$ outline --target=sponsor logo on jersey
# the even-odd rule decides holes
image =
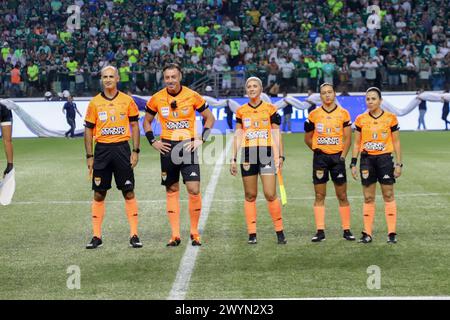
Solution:
[[[178,116],[178,112],[177,111],[173,111],[172,113],[173,117],[177,118]]]
[[[317,144],[320,145],[339,145],[340,143],[340,138],[338,137],[318,137],[317,140]]]
[[[269,121],[267,120],[262,120],[262,125],[264,126],[268,126],[269,125]]]
[[[183,108],[181,111],[183,115],[188,115],[189,111],[190,110],[186,107],[187,108]]]
[[[338,126],[335,127],[335,132],[338,133],[340,132],[340,127]]]
[[[170,113],[169,108],[170,107],[162,107],[161,109],[161,113],[162,117],[166,118],[167,117],[168,117]]]
[[[125,113],[120,113],[120,119],[123,120],[125,119],[126,115]]]
[[[101,133],[102,136],[113,135],[124,135],[126,130],[124,126],[120,126],[122,127],[114,127],[102,128]]]
[[[266,141],[269,137],[268,132],[267,130],[260,130],[256,131],[247,132],[246,137],[247,140],[260,139],[266,139]]]
[[[258,121],[254,121],[253,126],[256,128],[260,127],[259,126],[259,122]]]
[[[324,127],[323,123],[317,123],[316,128],[317,132],[319,133],[323,133],[324,129]]]
[[[166,128],[170,130],[181,129],[189,129],[189,121],[182,121],[174,122],[170,121],[166,123]]]
[[[378,138],[378,134],[375,132],[373,132],[372,135],[372,137],[374,140]]]
[[[116,118],[113,114],[110,118],[111,122],[115,122],[116,120]]]
[[[387,139],[388,135],[389,134],[385,131],[384,130],[381,134],[382,139]]]
[[[100,121],[104,122],[106,121],[108,116],[107,117],[107,112],[105,111],[101,111],[103,112],[98,112],[98,117]]]
[[[385,144],[380,142],[366,142],[364,145],[364,149],[366,149],[368,151],[383,151],[385,148]]]
[[[249,128],[251,125],[251,119],[249,118],[244,118],[243,121],[244,128]]]
[[[331,128],[326,128],[326,132],[327,134],[331,134]]]

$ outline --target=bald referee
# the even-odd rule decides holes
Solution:
[[[122,191],[125,202],[125,209],[130,227],[130,247],[135,248],[142,248],[138,235],[138,207],[134,192],[135,182],[133,168],[137,165],[140,151],[139,146],[140,141],[138,121],[139,115],[138,107],[130,96],[121,92],[117,89],[119,78],[117,68],[108,65],[101,70],[101,80],[104,91],[96,96],[90,101],[85,118],[85,144],[87,164],[89,171],[92,176],[92,188],[94,192],[94,198],[92,205],[93,238],[86,248],[95,249],[103,245],[101,229],[105,211],[105,200],[107,192],[110,188],[113,174],[118,189]],[[96,141],[95,152],[91,149],[94,136]],[[129,140],[131,136],[134,150],[130,150]]]

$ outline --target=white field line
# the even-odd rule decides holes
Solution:
[[[169,300],[183,300],[186,295],[191,277],[193,272],[196,260],[200,247],[196,246],[196,247],[187,244],[185,252],[181,260],[176,276],[170,292],[167,298]],[[227,144],[225,149],[222,152],[215,166],[204,196],[202,204],[202,210],[199,222],[199,231],[201,234],[205,226],[214,197],[215,191],[221,172],[222,168],[226,163],[225,158],[232,144],[233,139],[230,139]]]

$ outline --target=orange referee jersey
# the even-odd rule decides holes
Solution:
[[[94,137],[96,138],[96,142],[105,143],[113,143],[125,141],[128,141],[131,135],[130,132],[130,121],[138,121],[139,115],[139,111],[137,106],[133,99],[128,95],[118,91],[117,95],[111,99],[107,98],[103,93],[100,93],[91,100],[88,106],[85,119],[85,126],[94,130]]]
[[[271,104],[263,101],[261,101],[259,105],[254,107],[247,103],[238,108],[236,115],[237,122],[242,124],[244,140],[243,147],[272,146],[271,127],[272,123],[280,124],[280,117],[277,112],[277,108]]]
[[[355,123],[356,130],[361,131],[361,140],[359,148],[360,152],[366,150],[369,155],[378,155],[393,152],[392,132],[399,130],[397,116],[391,113],[383,110],[383,112],[378,117],[374,117],[368,112],[361,114],[356,118]]]
[[[344,144],[343,143],[343,129],[346,127],[351,125],[351,118],[349,112],[345,109],[337,105],[334,109],[328,112],[322,107],[313,110],[309,115],[305,125],[305,131],[308,132],[314,131],[312,139],[312,149],[316,149],[318,148],[327,154],[335,154],[343,151]]]
[[[206,102],[200,94],[184,86],[183,85],[179,93],[175,95],[171,95],[165,88],[153,95],[146,105],[146,111],[153,115],[158,114],[162,129],[161,138],[173,141],[180,141],[194,138],[196,134],[196,111],[203,112],[207,107]],[[176,109],[174,107],[176,103]]]

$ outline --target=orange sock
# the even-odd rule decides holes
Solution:
[[[189,194],[189,203],[190,225],[190,233],[193,235],[199,235],[198,226],[200,215],[201,214],[202,202],[201,194],[195,195]]]
[[[351,206],[346,206],[344,207],[339,207],[339,212],[341,217],[342,229],[345,230],[350,229],[350,225],[351,217],[350,212],[351,214],[350,207]]]
[[[395,233],[396,231],[396,225],[397,209],[396,202],[395,200],[391,202],[385,202],[385,213],[388,229],[388,233]]]
[[[364,228],[364,232],[368,234],[368,235],[372,235],[372,229],[375,213],[375,203],[364,203],[363,206],[363,216]]]
[[[274,225],[275,231],[282,231],[283,229],[282,215],[280,202],[278,198],[272,201],[267,201],[268,209],[272,219]]]
[[[167,216],[168,216],[171,227],[172,234],[172,238],[180,238],[180,214],[179,195],[179,191],[171,193],[166,192],[167,208]]]
[[[128,220],[130,227],[130,238],[134,235],[138,235],[138,207],[136,198],[132,198],[134,199],[125,199],[125,209]]]
[[[251,234],[256,233],[256,220],[257,216],[256,205],[256,201],[250,202],[245,200],[244,207],[245,214],[247,226],[248,234]]]
[[[97,201],[93,200],[91,207],[92,215],[93,235],[94,236],[100,238],[102,237],[102,231],[101,233],[102,224],[105,212],[105,202],[103,201]]]
[[[316,227],[317,230],[325,230],[325,206],[314,206],[314,211]]]

